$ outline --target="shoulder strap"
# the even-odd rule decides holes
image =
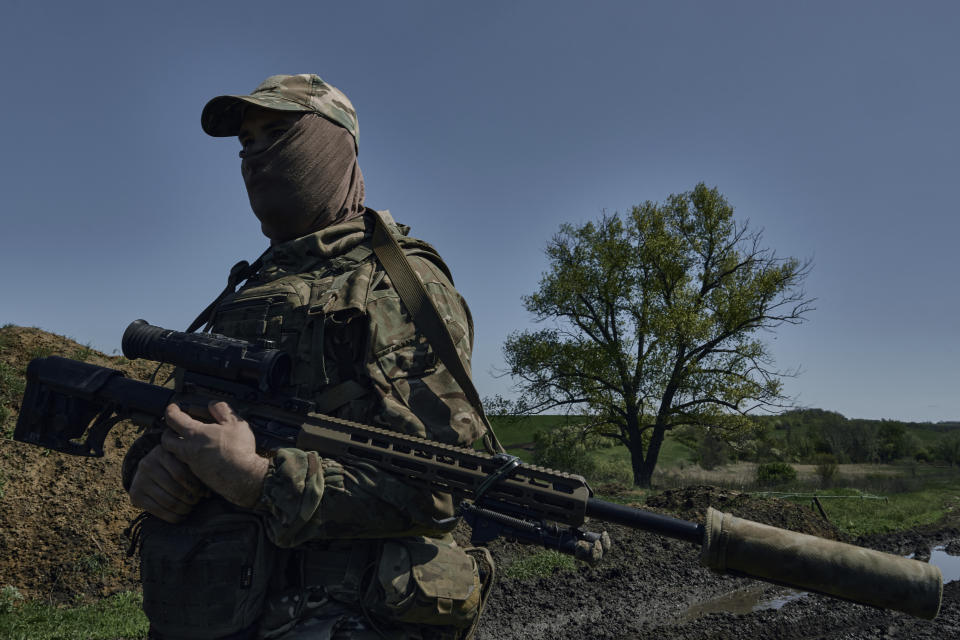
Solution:
[[[484,412],[477,392],[456,349],[452,336],[420,279],[416,274],[396,240],[391,234],[380,215],[376,212],[372,242],[374,251],[416,325],[429,341],[448,370],[452,374],[486,428],[483,438],[485,447],[491,454],[506,452],[497,438]]]
[[[217,298],[204,309],[191,324],[187,330],[187,333],[195,332],[199,327],[205,324],[209,327],[211,316],[221,301],[229,295],[235,292],[238,285],[253,276],[259,270],[263,263],[263,259],[269,249],[259,256],[253,264],[251,264],[244,260],[240,261],[231,268],[226,287]]]
[[[235,291],[238,284],[243,281],[248,279],[260,269],[264,257],[269,248],[251,265],[245,260],[238,262],[231,268],[227,285],[220,295],[201,312],[190,325],[186,331],[188,333],[193,333],[201,326],[206,324],[205,331],[209,329],[211,317],[217,306],[223,299]],[[160,361],[149,379],[149,383],[153,384],[159,371],[163,364]],[[167,382],[175,376],[175,370],[167,377]]]

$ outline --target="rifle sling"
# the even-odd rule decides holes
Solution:
[[[256,274],[262,265],[264,257],[269,249],[263,252],[252,265],[245,260],[240,261],[231,268],[227,284],[221,294],[203,310],[191,324],[185,332],[194,333],[200,326],[205,325],[204,331],[209,330],[213,312],[223,299],[235,292],[238,285]]]
[[[420,279],[415,273],[406,256],[378,212],[374,215],[375,221],[372,240],[373,250],[388,276],[415,324],[431,344],[443,363],[459,385],[486,428],[483,438],[485,448],[492,454],[506,452],[498,440],[483,410],[479,396],[462,360],[456,350],[452,336]]]

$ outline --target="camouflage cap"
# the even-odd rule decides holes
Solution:
[[[213,98],[204,107],[201,117],[201,123],[204,131],[211,136],[220,137],[236,136],[239,132],[245,106],[251,104],[271,110],[313,112],[345,128],[358,144],[358,122],[355,110],[346,95],[314,74],[271,75],[249,95],[226,95]]]

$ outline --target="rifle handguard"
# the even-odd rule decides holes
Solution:
[[[937,566],[877,551],[768,526],[708,508],[700,563],[716,571],[740,574],[804,590],[817,592],[857,602],[900,611],[922,618],[933,619],[939,611],[942,594],[942,574]]]

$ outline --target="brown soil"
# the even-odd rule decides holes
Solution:
[[[136,513],[121,486],[119,471],[124,452],[136,436],[136,429],[130,423],[121,423],[110,432],[104,458],[75,457],[10,440],[19,410],[20,397],[9,398],[11,393],[0,393],[0,397],[9,399],[5,406],[10,414],[1,426],[4,435],[0,440],[0,585],[13,585],[27,598],[61,602],[92,599],[138,587],[136,563],[126,558],[127,543],[122,532]],[[153,372],[155,363],[106,356],[66,338],[31,328],[8,326],[0,330],[0,366],[22,378],[28,361],[34,357],[53,355],[82,359],[92,364],[119,369],[132,378],[147,380]]]
[[[478,630],[477,640],[536,639],[560,640],[657,638],[674,639],[741,638],[745,640],[951,638],[960,637],[960,581],[946,585],[940,616],[932,622],[814,595],[798,598],[779,608],[739,613],[738,605],[785,595],[785,588],[712,573],[700,566],[694,546],[630,529],[593,522],[590,529],[608,529],[615,542],[614,552],[597,568],[579,564],[575,570],[533,580],[499,578]],[[136,514],[120,485],[119,470],[123,453],[136,435],[133,426],[121,424],[112,432],[104,459],[70,457],[9,440],[20,402],[0,387],[0,397],[11,414],[0,427],[0,585],[15,585],[27,598],[63,602],[95,599],[115,592],[137,588],[137,565],[125,556],[127,542],[121,532]],[[807,507],[786,501],[759,499],[708,485],[668,491],[649,499],[644,508],[700,522],[708,506],[771,525],[836,539],[844,536]],[[0,367],[23,374],[28,359],[43,355],[61,355],[123,370],[127,375],[144,381],[152,373],[153,365],[142,362],[131,363],[90,351],[73,341],[34,329],[7,327],[0,330]],[[960,529],[954,521],[929,528],[860,540],[856,543],[896,553],[923,553],[936,544],[960,552]],[[500,567],[539,550],[535,548],[499,540],[490,547]]]

